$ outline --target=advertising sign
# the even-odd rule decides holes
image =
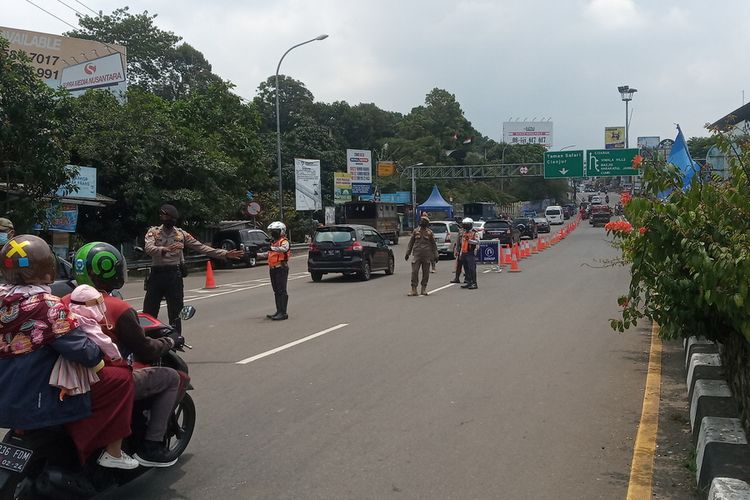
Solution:
[[[334,172],[334,204],[342,204],[352,200],[352,178],[351,174],[342,172]]]
[[[378,161],[376,168],[377,172],[377,176],[382,177],[386,177],[394,175],[396,171],[395,163],[392,161]]]
[[[325,225],[331,225],[335,224],[335,214],[336,210],[335,207],[326,206],[324,214],[325,214]]]
[[[352,193],[354,196],[365,195],[371,195],[372,184],[352,184]]]
[[[544,178],[557,178],[584,177],[583,159],[584,155],[582,150],[570,151],[545,152],[544,157]]]
[[[68,191],[63,189],[59,189],[56,194],[61,197],[69,197],[89,199],[96,199],[97,181],[97,168],[72,165],[67,165],[66,168],[78,168],[78,175],[72,180],[72,184],[77,187],[77,191]]]
[[[352,177],[352,192],[354,195],[363,194],[369,194],[371,191],[372,177],[372,171],[371,150],[365,150],[347,149],[347,171]]]
[[[407,191],[400,191],[395,193],[381,193],[379,201],[384,202],[400,204],[407,205],[411,205],[411,192]],[[372,195],[364,195],[359,197],[363,201],[370,201],[375,197]]]
[[[625,127],[605,127],[605,138],[604,142],[605,146],[605,149],[625,149]]]
[[[642,136],[637,138],[637,148],[643,148],[654,149],[658,148],[660,140],[660,136]]]
[[[40,224],[33,225],[33,229],[39,231],[44,229],[52,231],[73,233],[76,231],[78,216],[78,206],[74,204],[62,204],[54,203],[47,209],[46,222],[44,225]]]
[[[71,91],[115,85],[125,81],[125,71],[120,54],[115,53],[106,56],[63,68],[61,80],[61,86]]]
[[[511,121],[503,123],[503,142],[514,145],[519,144],[540,144],[550,149],[553,145],[553,123],[550,121],[544,121],[540,122],[534,121]]]
[[[22,51],[31,59],[30,63],[35,69],[37,75],[51,87],[56,88],[61,85],[64,70],[69,66],[83,65],[111,55],[115,55],[121,58],[119,68],[126,68],[126,48],[120,45],[100,43],[101,42],[0,26],[0,35],[9,40],[9,54],[12,58]],[[127,90],[125,70],[121,70],[122,74],[122,79],[113,80],[108,83],[109,89],[117,94],[123,93]],[[85,90],[75,91],[71,88],[73,95],[80,95]],[[97,61],[97,73],[101,72]]]
[[[630,149],[612,150],[587,150],[587,176],[634,176],[639,174],[640,172],[632,167],[634,157],[638,154],[639,150],[635,148]]]
[[[302,211],[308,210],[315,211],[322,209],[322,201],[320,179],[320,160],[304,159],[295,159],[295,210]]]

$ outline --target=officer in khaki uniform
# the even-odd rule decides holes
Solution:
[[[423,213],[420,219],[419,228],[413,230],[408,246],[405,258],[408,262],[410,255],[414,256],[412,263],[411,290],[408,296],[418,296],[416,288],[419,280],[419,270],[422,269],[422,277],[420,295],[428,295],[426,290],[429,278],[431,263],[438,260],[438,252],[436,243],[433,232],[429,227],[430,221],[426,213]]]
[[[174,206],[166,204],[160,208],[159,215],[162,225],[149,228],[145,238],[145,252],[153,259],[146,285],[146,293],[143,305],[143,311],[154,317],[158,316],[161,301],[164,297],[167,302],[169,323],[175,325],[179,332],[181,328],[179,314],[184,304],[183,273],[180,266],[184,262],[183,249],[188,248],[214,258],[227,259],[240,259],[243,255],[242,250],[230,250],[216,249],[203,244],[183,229],[175,227],[179,214]]]

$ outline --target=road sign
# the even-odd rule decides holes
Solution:
[[[523,166],[519,168],[519,172],[524,175],[528,173],[528,167],[524,166]]]
[[[584,177],[583,159],[584,155],[581,149],[576,151],[567,151],[545,152],[544,157],[544,178],[561,178]]]
[[[255,216],[261,213],[261,206],[256,202],[249,202],[246,206],[246,213],[250,216]]]
[[[587,174],[594,177],[605,176],[632,176],[640,174],[639,170],[632,168],[633,159],[640,151],[636,148],[618,150],[608,149],[600,150],[587,150]]]

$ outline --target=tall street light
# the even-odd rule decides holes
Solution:
[[[625,126],[625,149],[629,148],[629,118],[628,105],[637,89],[631,88],[627,85],[619,86],[618,89],[621,95],[621,99],[625,102],[625,113],[626,117]],[[629,180],[632,184],[632,175]],[[623,182],[622,178],[620,182]]]
[[[329,36],[326,34],[322,34],[314,38],[295,45],[288,49],[282,56],[277,66],[275,77],[275,85],[276,89],[275,94],[276,120],[277,144],[277,165],[279,181],[279,219],[283,222],[284,218],[283,209],[283,189],[282,170],[281,147],[279,100],[279,72],[282,62],[287,54],[294,49],[301,46],[312,42],[326,39]]]
[[[414,225],[413,227],[416,227],[416,221],[417,223],[416,214],[416,186],[415,167],[422,166],[424,162],[421,162],[410,166],[406,168],[411,170],[412,190],[412,217]]]

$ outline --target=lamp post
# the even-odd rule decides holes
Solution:
[[[406,168],[411,169],[412,185],[412,209],[413,227],[416,227],[416,186],[415,167],[421,166],[424,164],[422,162],[415,164]]]
[[[275,97],[276,119],[277,145],[277,165],[279,181],[279,219],[283,222],[284,218],[283,209],[283,189],[282,170],[281,147],[280,122],[279,101],[279,72],[282,62],[287,54],[294,49],[298,47],[312,42],[326,39],[329,36],[326,34],[322,34],[314,38],[295,45],[289,48],[282,56],[278,63],[275,75]]]
[[[626,102],[625,103],[625,148],[629,148],[629,114],[628,107],[629,103],[632,99],[635,92],[637,92],[637,89],[631,88],[627,85],[623,86],[618,86],[618,91],[620,92],[622,101]],[[631,178],[631,184],[632,182],[632,176]]]

